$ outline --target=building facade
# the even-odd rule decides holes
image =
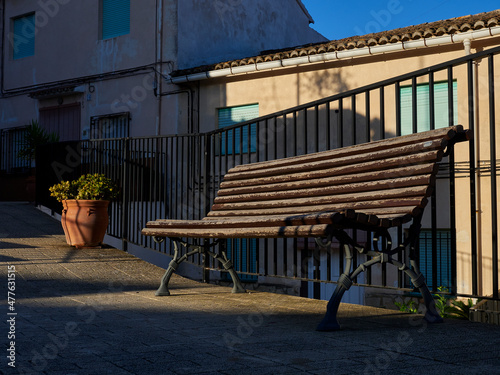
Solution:
[[[243,2],[236,0],[229,1],[125,0],[94,0],[85,2],[56,0],[22,1],[2,0],[2,48],[0,118],[0,129],[20,127],[37,118],[46,130],[58,132],[62,141],[95,137],[158,135],[193,132],[189,110],[196,101],[192,92],[168,83],[167,78],[173,70],[182,69],[258,53],[263,50],[326,40],[309,27],[310,17],[300,1],[292,0]]]
[[[56,0],[24,1],[2,0],[2,42],[0,120],[2,136],[1,169],[5,172],[16,159],[14,152],[6,153],[7,148],[15,149],[14,134],[33,119],[50,132],[58,133],[61,141],[75,140],[205,133],[353,90],[500,46],[500,10],[329,42],[309,27],[312,20],[300,0],[263,0],[248,2],[237,0],[196,1],[160,0],[93,0],[84,2]],[[471,67],[440,71],[432,76],[434,91],[429,94],[429,75],[398,83],[396,88],[362,99],[345,100],[328,109],[318,108],[311,115],[341,124],[344,140],[331,134],[329,139],[317,136],[320,143],[334,147],[456,124],[475,125],[477,162],[478,197],[491,196],[489,176],[481,173],[481,163],[491,159],[490,124],[494,121],[489,110],[492,89],[487,84],[489,75],[493,75],[493,82],[500,82],[498,60],[491,65],[479,58]],[[477,199],[478,218],[473,218],[464,205],[457,206],[456,229],[446,209],[442,210],[434,226],[440,229],[441,239],[456,238],[456,272],[461,294],[475,294],[469,275],[471,241],[477,244],[481,263],[493,259],[495,244],[490,235],[493,207],[489,199]],[[254,152],[253,127],[245,134],[233,132],[232,138],[242,138],[242,143],[223,142],[217,156],[242,154],[238,146]],[[456,181],[457,195],[464,203],[471,199],[469,182],[464,178]],[[459,145],[455,163],[468,164],[470,155],[465,145]],[[436,201],[447,202],[450,191],[440,182]],[[495,267],[476,265],[486,280],[492,278]],[[478,240],[471,240],[471,222],[477,222]],[[303,133],[308,134],[308,114],[300,120]],[[307,144],[298,147],[297,153],[312,152]],[[485,295],[493,293],[485,281],[481,293]],[[424,226],[429,229],[432,219],[428,212]],[[275,127],[274,140],[283,136]],[[360,132],[363,123],[370,132]],[[426,115],[434,107],[434,117]],[[471,120],[471,105],[476,109]],[[363,302],[360,293],[354,300]],[[432,96],[435,106],[428,103]]]

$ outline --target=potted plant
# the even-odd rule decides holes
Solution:
[[[101,245],[109,222],[109,217],[107,209],[110,201],[118,196],[119,191],[115,183],[103,174],[88,174],[80,176],[77,180],[69,181],[63,181],[49,188],[51,195],[63,204],[63,209],[61,218],[61,222],[66,238],[67,243],[78,248],[87,247],[96,247]]]

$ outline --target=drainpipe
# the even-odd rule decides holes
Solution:
[[[156,43],[156,56],[155,67],[157,72],[162,72],[163,48],[162,49],[163,42],[163,0],[156,0]],[[156,130],[156,136],[161,135],[162,115],[162,95],[158,95],[157,93],[161,93],[162,89],[162,79],[157,79],[159,73],[155,73],[155,93],[157,97],[157,105]]]
[[[1,36],[2,40],[0,41],[1,47],[0,60],[1,58],[0,65],[0,96],[3,96],[4,92],[4,68],[5,46],[5,27],[6,29],[5,22],[5,0],[2,0],[1,5],[2,9],[0,11],[1,11],[0,20],[2,28]]]
[[[477,260],[478,292],[480,295],[482,288],[482,276],[481,272],[482,266],[481,262],[482,256],[482,214],[481,183],[480,137],[481,131],[479,125],[480,124],[479,117],[479,81],[478,77],[479,61],[473,61],[473,99],[474,121],[474,126],[475,132],[474,136],[475,158],[476,163],[475,168],[475,172],[476,176],[475,180],[476,198],[476,216]],[[471,39],[465,39],[464,42],[465,55],[471,55]]]

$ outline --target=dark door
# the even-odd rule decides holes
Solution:
[[[79,102],[74,104],[64,105],[55,107],[43,108],[39,110],[39,118],[40,126],[50,132],[56,132],[59,136],[61,141],[67,141],[80,140],[81,136],[81,106]]]

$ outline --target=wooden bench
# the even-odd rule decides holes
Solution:
[[[229,170],[224,177],[211,210],[203,220],[159,220],[148,222],[142,233],[159,239],[168,237],[174,240],[174,256],[163,278],[157,295],[169,295],[168,286],[169,279],[180,263],[193,254],[204,253],[218,259],[230,274],[234,284],[233,292],[244,292],[243,288],[222,245],[219,253],[211,249],[231,238],[268,238],[315,237],[320,246],[328,246],[333,237],[343,245],[346,256],[344,271],[328,304],[326,315],[317,330],[339,330],[336,314],[343,294],[352,284],[356,276],[367,268],[378,263],[393,264],[406,273],[422,294],[427,308],[425,319],[429,322],[443,321],[435,308],[433,299],[415,260],[415,245],[419,235],[423,211],[435,185],[438,163],[456,142],[471,140],[471,135],[461,125],[310,154],[269,161],[239,165]],[[412,222],[404,242],[392,248],[388,228]],[[367,230],[374,235],[371,249],[360,246],[346,232],[351,229]],[[354,268],[352,262],[354,250],[367,255],[368,260]],[[193,245],[187,243],[186,238],[218,239],[211,244]],[[409,251],[410,265],[397,260],[397,254]],[[187,247],[185,254],[180,256],[179,243]]]

